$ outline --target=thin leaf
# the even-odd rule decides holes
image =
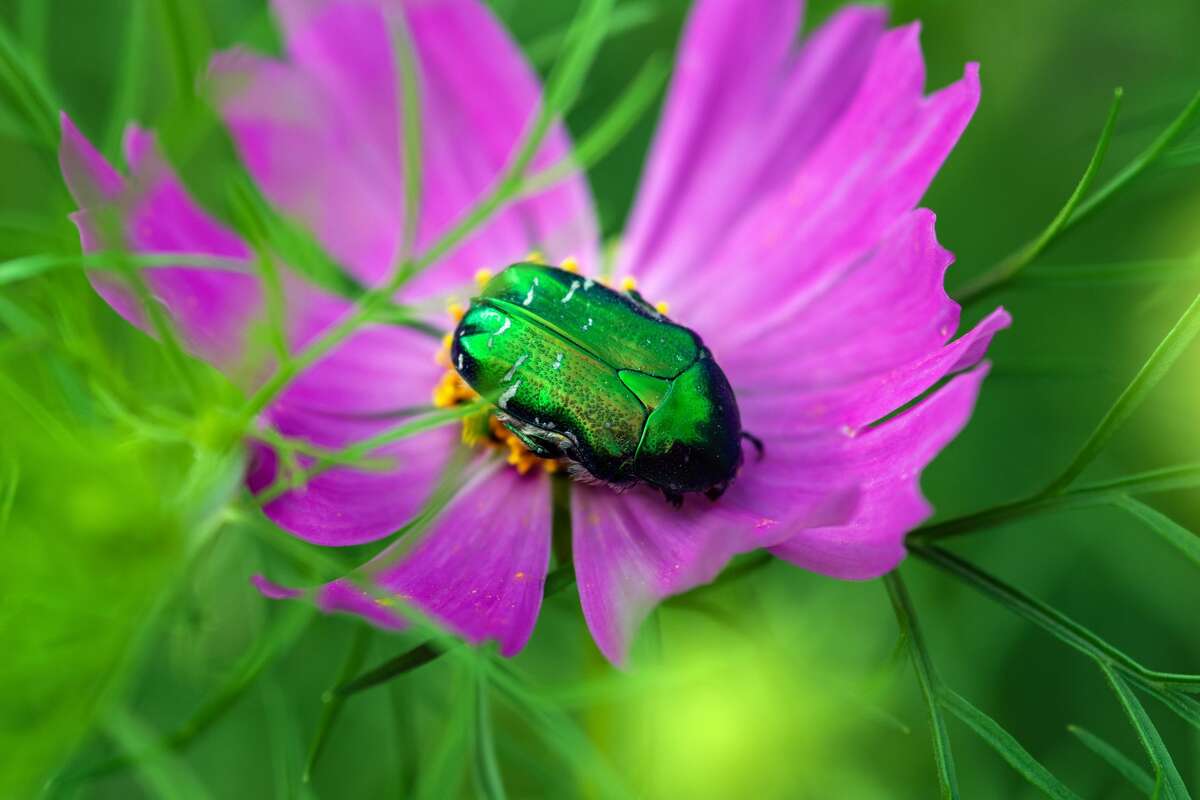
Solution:
[[[563,57],[550,75],[540,109],[529,131],[522,140],[513,158],[498,177],[495,187],[456,223],[418,259],[405,262],[387,282],[361,296],[352,311],[279,368],[246,403],[240,415],[242,421],[247,425],[301,372],[326,354],[373,316],[407,282],[435,263],[519,194],[528,169],[556,119],[567,112],[574,101],[606,31],[613,0],[587,0],[581,7],[569,31]]]
[[[906,639],[916,675],[928,709],[941,796],[945,798],[958,798],[959,794],[949,735],[938,702],[941,685],[925,645],[908,592],[897,570],[884,576],[883,581],[887,589],[902,635]]]
[[[451,695],[441,736],[437,738],[432,751],[422,761],[414,794],[416,800],[442,800],[461,796],[461,786],[464,773],[463,765],[468,757],[470,721],[473,710],[470,703],[454,702],[468,693],[475,680],[472,666],[452,674],[453,681]]]
[[[1041,245],[1042,252],[1057,238],[1100,209],[1114,196],[1137,178],[1164,155],[1177,140],[1188,131],[1200,109],[1200,92],[1197,92],[1167,128],[1145,149],[1096,192],[1077,205],[1069,216],[1055,231],[1053,237]],[[964,303],[977,300],[1002,285],[1029,261],[1022,261],[1027,245],[972,281],[955,295]],[[1017,264],[1015,271],[1012,264]]]
[[[1119,87],[1115,92],[1106,121],[1085,171],[1067,200],[1048,226],[1036,239],[1024,246],[992,268],[969,282],[954,294],[957,300],[964,305],[984,296],[1010,280],[1036,258],[1065,230],[1095,178],[1107,152],[1123,94]]]
[[[595,165],[619,143],[652,105],[665,83],[669,70],[666,60],[658,55],[651,57],[607,113],[579,141],[573,151],[560,162],[529,177],[523,187],[522,196],[532,196]]]
[[[186,105],[195,100],[199,79],[206,67],[209,54],[212,49],[212,39],[203,5],[197,0],[161,0],[157,4],[161,12],[160,21],[164,37],[168,40],[178,99]]]
[[[1155,786],[1154,779],[1142,768],[1109,743],[1080,726],[1069,725],[1068,730],[1079,739],[1082,744],[1107,763],[1132,785],[1148,798],[1153,794]]]
[[[593,780],[600,797],[633,798],[632,794],[619,775],[587,735],[570,716],[553,709],[548,709],[538,702],[528,683],[510,662],[498,661],[485,661],[491,682],[505,700],[529,721],[532,729],[541,736],[545,744]]]
[[[1115,433],[1132,415],[1200,331],[1200,295],[1198,295],[1181,317],[1158,345],[1127,387],[1116,400],[1074,459],[1061,475],[1047,486],[1041,495],[1049,496],[1061,493],[1073,482],[1103,449]]]
[[[352,677],[335,688],[334,692],[339,695],[348,696],[387,682],[431,662],[442,656],[446,650],[439,643],[430,641],[422,643],[364,673]]]
[[[409,259],[416,250],[421,212],[423,177],[423,138],[422,105],[417,61],[410,32],[405,26],[394,37],[398,75],[400,79],[400,95],[398,105],[403,114],[400,127],[402,138],[400,145],[402,175],[404,190],[404,211],[401,223],[402,239],[398,252],[396,270]]]
[[[1121,496],[1113,501],[1114,505],[1127,511],[1143,521],[1169,544],[1177,549],[1181,554],[1195,565],[1200,566],[1200,537],[1157,510],[1133,498],[1126,496]]]
[[[123,44],[120,76],[116,83],[116,93],[110,105],[105,135],[102,139],[104,150],[109,153],[117,152],[125,125],[137,116],[137,105],[143,77],[146,71],[146,35],[148,11],[145,0],[130,0],[130,7],[127,13],[127,25]]]
[[[475,690],[476,707],[475,719],[474,756],[473,763],[476,780],[480,795],[488,800],[505,800],[506,794],[496,755],[493,733],[493,725],[488,698],[488,686],[486,674],[483,670],[479,670]]]
[[[229,182],[230,205],[236,226],[249,240],[269,249],[283,262],[318,286],[342,297],[356,299],[368,291],[364,285],[325,251],[313,234],[304,227],[280,214],[270,203],[247,175],[238,172]]]
[[[641,26],[653,20],[658,15],[658,9],[653,2],[627,2],[619,5],[612,12],[606,38],[611,38]],[[567,30],[559,30],[541,36],[526,47],[526,54],[533,63],[541,65],[552,63],[561,53]]]
[[[1189,463],[1154,470],[1076,487],[1050,497],[1037,496],[1004,504],[918,529],[908,536],[907,541],[916,544],[924,544],[955,536],[989,529],[1020,518],[1066,509],[1107,504],[1126,494],[1148,493],[1200,487],[1200,463]]]
[[[355,677],[336,689],[339,694],[354,694],[387,682],[395,678],[408,673],[443,656],[448,648],[445,640],[429,640],[409,649],[374,668]],[[544,596],[549,597],[574,584],[575,577],[573,569],[569,564],[551,571],[545,583]],[[448,646],[456,646],[458,642],[453,642]]]
[[[1118,286],[1143,283],[1165,283],[1171,281],[1194,281],[1200,278],[1200,258],[1135,261],[1092,264],[1046,266],[1025,272],[1014,281],[1013,286],[1018,288],[1075,287]]]
[[[10,461],[5,480],[0,485],[0,531],[6,530],[10,518],[20,482],[20,462],[14,458]]]
[[[266,667],[290,647],[312,618],[314,610],[301,604],[292,604],[286,611],[278,616],[267,630],[233,668],[228,677],[196,711],[189,719],[178,728],[150,745],[151,749],[160,749],[181,752],[223,718],[255,683]],[[95,778],[127,768],[144,754],[141,750],[127,755],[119,756],[64,776],[64,780]]]
[[[1069,229],[1094,213],[1105,204],[1115,195],[1143,173],[1168,151],[1172,144],[1189,131],[1200,109],[1200,92],[1196,92],[1179,114],[1154,141],[1102,187],[1078,207],[1066,226]]]
[[[1167,167],[1186,167],[1200,164],[1200,142],[1193,142],[1179,146],[1172,150],[1162,157],[1162,166]]]
[[[1015,613],[1034,623],[1065,643],[1103,664],[1116,667],[1136,678],[1148,689],[1157,693],[1168,687],[1185,687],[1191,690],[1200,690],[1200,675],[1157,672],[1149,669],[1089,629],[1044,603],[1029,596],[964,560],[939,547],[926,545],[909,545],[912,553],[956,577]]]
[[[1022,747],[1018,741],[993,719],[948,687],[942,686],[939,696],[941,703],[974,731],[1023,777],[1031,784],[1049,797],[1061,800],[1079,800],[1079,796],[1064,784]]]
[[[133,761],[140,781],[150,795],[170,800],[201,800],[210,796],[201,783],[182,761],[161,746],[151,730],[125,710],[115,709],[109,714],[106,727],[109,734],[126,752]]]
[[[35,63],[44,64],[47,39],[47,33],[49,29],[50,4],[39,0],[25,0],[19,3],[18,27],[19,37],[30,49],[30,56],[34,59]]]
[[[1164,796],[1173,800],[1190,800],[1190,795],[1175,765],[1170,753],[1149,716],[1127,683],[1108,666],[1101,664],[1100,666],[1111,687],[1117,695],[1154,767],[1157,778],[1156,783],[1166,790]]]
[[[322,696],[322,708],[316,731],[310,746],[302,778],[304,783],[310,783],[313,770],[322,753],[347,697],[337,691],[338,687],[359,671],[369,649],[373,629],[364,622],[356,625],[351,643],[339,675],[333,686]]]
[[[58,144],[58,124],[57,110],[59,104],[36,68],[13,40],[5,29],[0,24],[0,104],[9,108],[35,142],[41,147],[43,154],[53,154]]]

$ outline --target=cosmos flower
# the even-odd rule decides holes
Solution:
[[[882,8],[847,7],[798,44],[798,0],[699,0],[687,24],[666,106],[612,274],[635,279],[643,296],[670,303],[670,316],[700,334],[734,385],[744,427],[766,442],[765,458],[748,457],[731,488],[716,502],[690,495],[678,511],[654,491],[571,484],[573,560],[583,612],[596,643],[609,659],[623,663],[641,620],[663,598],[712,580],[733,555],[762,547],[802,568],[848,580],[879,577],[904,559],[903,535],[932,513],[918,486],[921,471],[967,422],[986,369],[979,360],[1009,315],[998,309],[956,340],[960,309],[942,290],[951,255],[935,240],[933,213],[915,206],[967,124],[980,96],[975,64],[958,82],[927,96],[917,25],[888,29]],[[423,188],[413,252],[423,252],[493,187],[537,110],[540,87],[516,46],[481,3],[467,0],[273,0],[288,45],[284,61],[240,51],[218,55],[210,69],[211,92],[249,170],[267,198],[311,230],[326,250],[367,286],[382,285],[398,260],[405,203],[395,31],[404,25],[420,70]],[[366,571],[379,588],[473,641],[495,640],[506,656],[520,651],[533,630],[551,557],[551,462],[538,460],[496,424],[463,467],[452,497],[422,533]],[[85,249],[98,250],[97,213],[116,214],[134,252],[212,254],[244,268],[220,270],[181,266],[144,271],[190,351],[252,385],[246,371],[266,303],[249,246],[192,201],[145,131],[131,127],[124,142],[130,176],[117,174],[64,116],[61,159]],[[395,410],[454,404],[470,396],[448,368],[438,340],[412,328],[368,323],[301,373],[261,412],[260,425],[320,447],[340,448],[395,426]],[[349,546],[388,537],[422,512],[462,435],[452,425],[386,444],[371,455],[386,468],[336,467],[266,503],[265,513],[284,529],[316,545]],[[597,227],[586,183],[579,175],[507,208],[399,292],[398,302],[470,298],[478,269],[499,270],[535,251],[596,277],[601,266]],[[285,284],[287,343],[298,349],[345,315],[351,304],[290,277]],[[355,583],[340,581],[306,593],[325,609],[357,613],[382,626],[401,627],[404,618]],[[274,451],[256,440],[247,485],[256,493],[271,487],[285,466]],[[146,327],[130,291],[110,278],[93,276],[97,289],[120,314]],[[565,132],[556,125],[533,160],[533,169],[554,165],[571,151]],[[302,594],[259,578],[260,589],[275,598]]]

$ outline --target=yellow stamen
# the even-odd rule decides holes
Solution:
[[[485,268],[479,270],[475,273],[474,280],[478,287],[482,290],[492,278],[494,274],[489,270]]]
[[[669,313],[669,304],[665,301],[660,301],[655,304],[655,309],[661,314],[665,316]]]
[[[525,260],[530,263],[541,264],[545,263],[544,255],[540,251],[534,250],[528,253]]]
[[[578,261],[573,257],[568,257],[560,262],[560,268],[568,272],[577,273],[581,270]]]
[[[637,286],[636,280],[631,276],[627,276],[622,279],[620,286],[621,290],[627,292],[636,290]]]
[[[447,312],[456,322],[461,321],[466,312],[466,308],[460,303],[456,302],[451,302],[447,308]]]

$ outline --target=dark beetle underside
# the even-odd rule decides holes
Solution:
[[[730,484],[742,461],[740,419],[735,397],[725,376],[695,332],[669,321],[634,292],[621,293],[566,270],[529,263],[514,264],[491,280],[473,302],[454,333],[450,357],[459,374],[477,392],[495,405],[500,420],[538,456],[571,461],[572,473],[620,488],[643,482],[658,488],[677,504],[685,492],[705,492],[714,499]]]

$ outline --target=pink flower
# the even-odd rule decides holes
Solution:
[[[691,496],[678,512],[651,491],[572,486],[574,563],[584,615],[600,650],[622,663],[642,618],[662,599],[713,579],[734,554],[762,547],[806,569],[850,580],[889,572],[904,558],[904,535],[931,513],[917,486],[921,471],[967,422],[987,366],[977,366],[993,334],[1010,322],[1001,309],[952,342],[960,311],[941,286],[952,257],[935,239],[933,213],[915,206],[973,114],[980,93],[975,64],[956,83],[927,97],[916,25],[888,30],[881,8],[846,8],[797,47],[798,0],[700,0],[688,23],[668,101],[615,270],[637,278],[644,296],[670,302],[672,317],[700,333],[735,387],[745,429],[766,440],[766,458],[749,458],[731,489],[717,502]],[[215,58],[210,74],[220,109],[253,176],[269,199],[310,228],[327,250],[366,284],[381,285],[396,261],[404,212],[399,94],[389,25],[407,24],[421,72],[424,183],[416,253],[426,249],[492,187],[537,109],[537,80],[506,33],[476,0],[274,0],[288,39],[286,62],[236,51]],[[550,551],[549,479],[538,469],[524,475],[481,452],[450,503],[400,561],[381,566],[377,582],[472,641],[495,640],[508,656],[529,639],[540,606]],[[129,247],[141,252],[209,254],[230,258],[244,269],[157,268],[145,274],[193,352],[237,374],[265,304],[249,248],[191,201],[144,131],[131,127],[125,142],[131,177],[117,175],[64,116],[61,168],[81,209],[77,217],[85,249],[97,249],[96,213],[119,213]],[[368,324],[303,373],[261,414],[263,425],[323,447],[342,447],[388,428],[379,413],[427,404],[443,370],[435,364],[436,341],[408,328]],[[392,534],[422,509],[460,434],[447,426],[381,447],[393,466],[384,472],[337,467],[266,505],[268,517],[304,540],[332,546],[369,542]],[[600,249],[587,186],[579,177],[509,207],[402,291],[401,302],[469,293],[478,268],[499,269],[537,249],[555,260],[573,256],[594,275]],[[287,285],[289,344],[300,348],[345,313],[350,304],[295,280]],[[316,591],[322,608],[358,613],[382,625],[400,626],[402,618],[344,580]],[[143,326],[139,310],[121,284],[96,276],[96,287],[122,315]],[[279,469],[272,451],[258,444],[248,486],[260,492]],[[539,152],[533,167],[548,167],[570,151],[566,134],[556,127]],[[297,593],[260,581],[273,597]]]

